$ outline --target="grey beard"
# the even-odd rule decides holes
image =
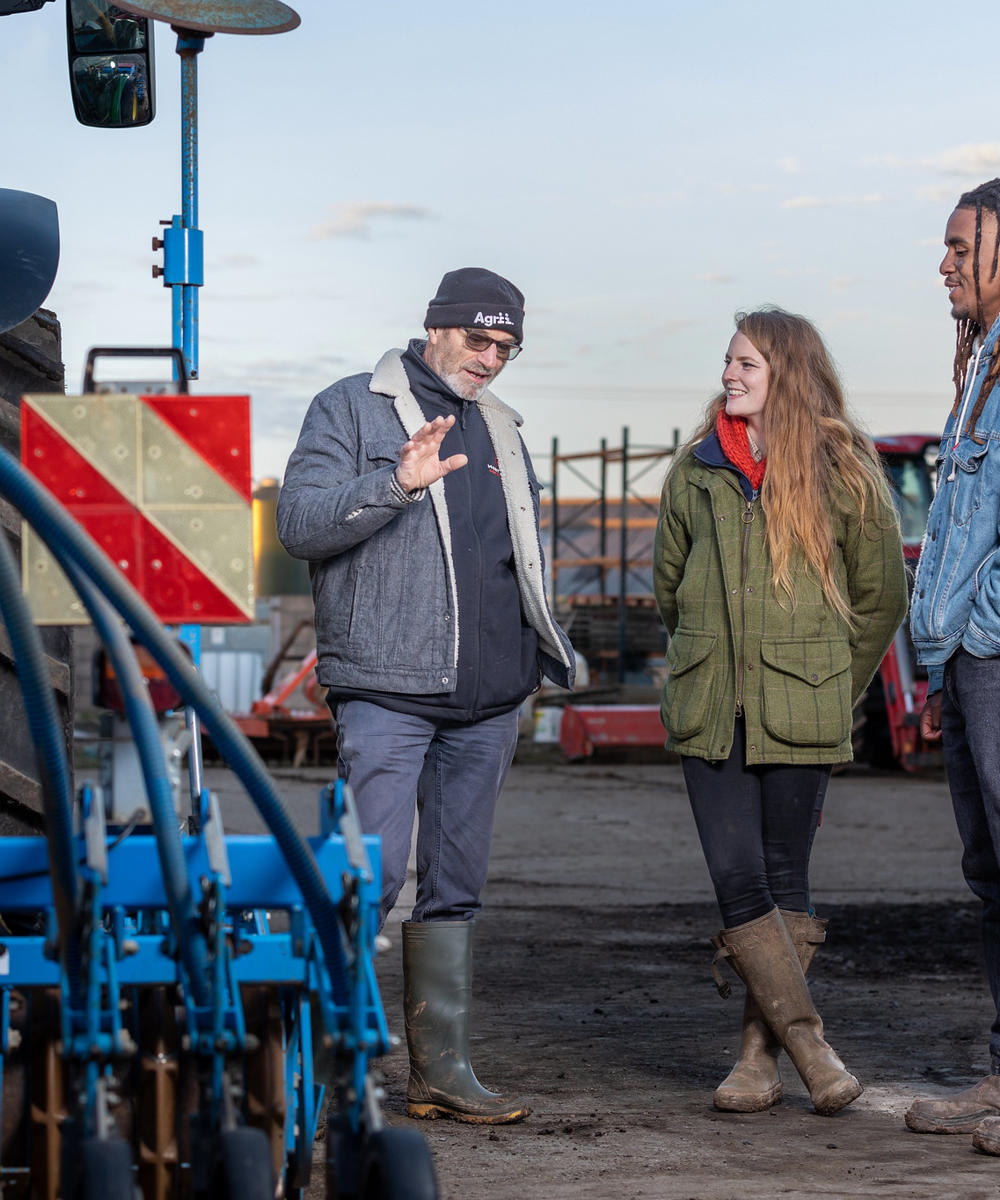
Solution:
[[[472,387],[458,374],[448,374],[441,377],[447,385],[458,395],[465,400],[472,402],[478,401],[487,389],[490,381],[488,378],[479,388]]]

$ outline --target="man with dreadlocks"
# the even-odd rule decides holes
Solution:
[[[912,599],[911,630],[920,661],[929,669],[929,696],[921,717],[921,732],[928,741],[942,740],[957,826],[964,846],[963,871],[970,889],[981,899],[986,968],[996,1009],[990,1037],[991,1074],[973,1086],[943,1098],[917,1100],[906,1114],[906,1123],[915,1132],[972,1133],[975,1146],[1000,1155],[1000,526],[1000,269],[1000,177],[962,194],[945,230],[946,254],[940,266],[958,328],[954,368],[955,400],[944,431],[938,463],[937,490],[930,512]]]

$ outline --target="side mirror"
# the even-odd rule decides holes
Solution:
[[[70,84],[76,117],[84,125],[103,128],[126,128],[146,125],[152,121],[155,113],[152,22],[106,0],[67,0],[67,44]]]

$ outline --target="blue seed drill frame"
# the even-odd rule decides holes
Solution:
[[[59,1047],[66,1076],[67,1117],[62,1126],[63,1195],[91,1194],[67,1190],[66,1180],[99,1142],[115,1148],[97,1159],[131,1179],[131,1159],[114,1121],[115,1087],[138,1053],[140,999],[147,989],[167,988],[184,1022],[182,1050],[197,1065],[200,1116],[192,1123],[189,1167],[195,1194],[228,1194],[234,1179],[212,1174],[234,1129],[249,1135],[234,1098],[233,1064],[256,1047],[241,1004],[241,989],[255,985],[271,988],[280,1002],[285,1082],[284,1196],[293,1197],[309,1180],[315,1134],[324,1095],[313,1062],[335,1088],[336,1138],[332,1132],[327,1194],[350,1197],[363,1185],[365,1150],[381,1132],[380,1095],[370,1061],[387,1052],[391,1043],[375,979],[374,957],[380,896],[379,839],[362,836],[349,789],[338,782],[320,791],[318,837],[299,837],[265,768],[178,645],[89,537],[11,456],[0,452],[0,494],[21,510],[65,570],[94,620],[119,681],[141,761],[146,794],[136,805],[151,815],[151,827],[107,827],[102,791],[86,782],[75,801],[41,642],[21,592],[18,567],[5,539],[0,538],[0,613],[7,625],[42,774],[47,837],[0,837],[0,912],[12,931],[36,917],[38,931],[3,934],[0,952],[0,1048],[5,1056],[18,1048],[20,1037],[12,1022],[12,997],[57,987],[60,999]],[[224,835],[217,799],[203,788],[196,797],[195,831],[182,836],[155,714],[122,621],[147,649],[197,716],[256,804],[272,837]],[[430,1162],[423,1141],[407,1130],[387,1130],[390,1150]],[[0,1182],[12,1182],[26,1167],[4,1167]],[[271,930],[273,913],[287,913],[287,929]],[[260,1167],[271,1155],[257,1144],[250,1153]],[[259,1195],[275,1195],[273,1178]]]

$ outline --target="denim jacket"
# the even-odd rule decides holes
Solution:
[[[960,646],[978,658],[1000,657],[1000,425],[1000,386],[991,391],[972,437],[964,429],[978,396],[1000,333],[999,317],[978,349],[970,367],[966,388],[957,415],[951,414],[945,427],[937,464],[937,491],[931,506],[912,597],[910,629],[920,662],[928,667],[930,692],[941,690],[945,663]]]

